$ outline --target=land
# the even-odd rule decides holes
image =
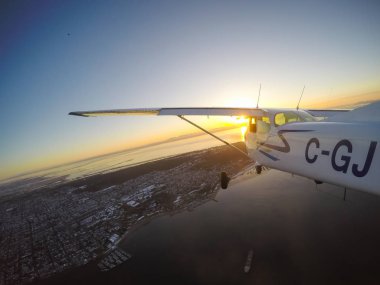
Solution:
[[[214,198],[219,188],[218,183],[221,170],[234,175],[250,164],[248,159],[225,146],[193,152],[124,169],[110,173],[96,175],[63,183],[64,177],[57,178],[58,186],[53,183],[50,187],[44,186],[38,189],[20,192],[13,196],[9,193],[0,198],[0,284],[21,284],[48,278],[56,274],[85,265],[104,256],[107,251],[114,249],[122,238],[135,228],[150,221],[156,217],[192,209]],[[244,148],[244,144],[237,144],[239,148]]]

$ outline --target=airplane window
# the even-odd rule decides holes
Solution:
[[[293,122],[305,121],[296,113],[292,112],[283,112],[285,113],[280,113],[276,114],[275,119],[275,125],[278,126]]]
[[[270,121],[269,117],[263,116],[265,117],[252,117],[249,122],[249,128],[250,132],[256,133],[257,132],[268,132],[270,128]]]
[[[249,128],[250,132],[256,133],[257,130],[256,126],[256,122],[255,118],[251,118],[249,122]]]
[[[285,114],[283,113],[279,113],[275,115],[275,125],[278,126],[284,125],[286,122]]]
[[[268,124],[270,124],[270,120],[269,117],[264,117],[266,116],[262,117],[262,121]]]

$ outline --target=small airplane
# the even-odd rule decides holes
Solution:
[[[374,194],[380,195],[380,139],[380,101],[352,110],[302,110],[298,108],[294,109],[262,108],[161,108],[127,109],[70,112],[69,115],[89,117],[95,116],[130,115],[169,115],[176,116],[182,119],[247,156],[254,161],[256,172],[260,174],[263,166],[280,170],[312,179],[318,184],[325,182]],[[245,135],[246,153],[196,124],[184,116],[233,116],[244,117],[248,119],[247,131]],[[227,188],[229,179],[224,171],[221,175],[222,188]]]

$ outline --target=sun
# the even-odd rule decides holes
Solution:
[[[243,116],[232,116],[230,117],[226,117],[227,122],[229,122],[229,123],[238,125],[242,124],[246,124],[248,119]]]

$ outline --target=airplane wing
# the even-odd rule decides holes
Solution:
[[[78,111],[70,112],[69,115],[81,116],[85,117],[106,116],[133,115],[171,115],[178,116],[191,115],[212,116],[264,116],[266,112],[264,109],[252,108],[221,108],[217,107],[209,108],[199,108],[149,108],[127,109],[100,110],[94,111]]]

